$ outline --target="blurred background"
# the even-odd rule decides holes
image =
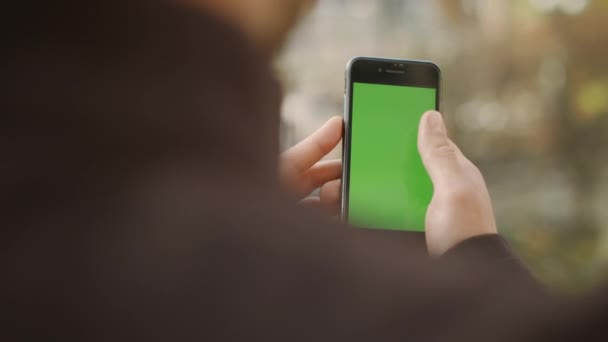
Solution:
[[[594,285],[608,274],[608,158],[608,0],[320,0],[314,12],[305,19],[276,63],[276,67],[285,87],[282,140],[285,149],[317,128],[330,116],[343,114],[343,72],[347,60],[358,55],[430,60],[440,65],[443,71],[442,108],[448,120],[451,135],[464,152],[484,173],[491,193],[500,229],[543,282],[558,290],[579,291]],[[340,151],[334,151],[333,157],[340,157]]]

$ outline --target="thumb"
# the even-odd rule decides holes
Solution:
[[[460,173],[460,168],[458,158],[459,151],[453,142],[449,139],[442,115],[436,111],[429,111],[422,116],[419,127],[418,140],[418,148],[424,165],[435,187],[445,185],[449,185],[449,183],[454,181],[454,177]]]

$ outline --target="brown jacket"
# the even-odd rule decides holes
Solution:
[[[603,291],[589,303],[559,301],[544,294],[499,237],[488,236],[466,241],[440,260],[431,260],[418,240],[335,225],[316,212],[301,209],[279,191],[276,179],[280,95],[266,58],[259,55],[236,31],[210,17],[151,0],[41,1],[25,0],[3,7],[3,23],[7,26],[0,68],[2,91],[0,225],[1,229],[0,340],[169,341],[567,341],[608,335],[601,323],[607,318],[608,298]]]

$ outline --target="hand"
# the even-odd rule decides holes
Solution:
[[[439,256],[463,241],[476,236],[490,234],[498,234],[490,198],[485,182],[481,173],[462,153],[456,145],[448,138],[442,115],[434,110],[424,114],[420,122],[418,140],[418,147],[425,167],[431,178],[434,188],[434,193],[429,207],[427,211],[425,225],[427,246],[431,255]]]
[[[342,119],[338,117],[332,117],[318,130],[292,148],[281,154],[279,164],[279,174],[281,182],[285,188],[305,204],[320,206],[330,209],[334,213],[338,213],[340,204],[340,195],[342,167],[341,160],[320,161],[335,148],[342,138],[343,124]],[[319,197],[312,197],[306,198],[311,192],[320,187]]]

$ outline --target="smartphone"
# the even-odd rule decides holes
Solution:
[[[438,66],[430,62],[363,57],[358,57],[349,61],[346,71],[343,154],[343,174],[341,211],[343,220],[356,227],[396,231],[424,231],[425,214],[433,194],[432,183],[423,165],[417,147],[417,138],[420,117],[428,110],[439,110],[441,73]]]

